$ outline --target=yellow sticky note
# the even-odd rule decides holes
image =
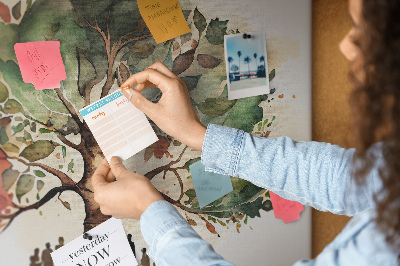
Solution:
[[[179,0],[137,0],[138,7],[141,14],[147,26],[151,32],[154,38],[157,43],[161,43],[168,40],[187,33],[191,31],[184,17],[178,1]]]

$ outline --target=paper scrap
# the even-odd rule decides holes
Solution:
[[[80,112],[108,161],[114,156],[118,156],[123,160],[127,159],[158,140],[157,136],[154,132],[144,113],[135,107],[119,90],[84,108]]]
[[[193,184],[200,207],[200,209],[212,202],[227,194],[233,190],[232,183],[230,177],[231,176],[227,176],[215,173],[205,171],[205,167],[201,164],[201,160],[189,166],[192,177]]]
[[[24,83],[32,83],[36,90],[52,89],[60,87],[60,81],[67,78],[60,51],[60,41],[37,41],[39,42],[17,43],[14,46],[15,53],[17,58]]]
[[[300,203],[298,202],[287,200],[274,193],[270,191],[269,192],[271,201],[275,216],[278,219],[282,219],[285,223],[289,223],[297,220],[300,219],[300,213],[304,210],[304,206]]]
[[[91,240],[83,238],[83,235],[81,235],[60,248],[52,252],[51,255],[54,265],[61,266],[92,265],[109,265],[134,266],[138,265],[136,259],[130,246],[120,219],[111,218],[87,232],[92,238]]]
[[[171,39],[190,32],[190,29],[185,19],[179,4],[178,0],[138,0],[137,3],[141,14],[146,24],[153,36],[155,40],[158,44]]]

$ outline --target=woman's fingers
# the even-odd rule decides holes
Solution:
[[[126,91],[124,90],[130,88],[138,84],[146,84],[146,82],[150,82],[150,83],[154,84],[154,86],[159,88],[163,92],[175,82],[175,80],[154,69],[150,68],[147,69],[141,72],[134,74],[127,79],[121,86],[122,91]]]

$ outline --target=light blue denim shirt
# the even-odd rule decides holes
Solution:
[[[398,265],[397,260],[398,252],[385,243],[385,237],[378,229],[374,219],[375,214],[373,196],[381,187],[377,166],[383,163],[378,154],[375,168],[370,172],[364,185],[358,186],[351,176],[354,149],[346,149],[326,143],[310,142],[297,142],[287,137],[270,139],[253,136],[240,130],[209,124],[203,144],[202,161],[208,171],[238,177],[249,181],[256,185],[270,190],[284,198],[302,203],[320,210],[354,217],[337,237],[320,254],[315,260],[303,260],[294,264],[298,266],[321,265],[325,266],[338,265]],[[143,237],[150,247],[149,254],[155,261],[158,266],[165,265],[232,265],[213,250],[212,246],[201,238],[171,204],[164,201],[156,201],[143,214],[140,220]],[[375,149],[379,150],[378,143]]]

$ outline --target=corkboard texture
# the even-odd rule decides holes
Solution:
[[[312,132],[314,141],[328,142],[347,148],[353,147],[353,141],[349,138],[350,112],[348,101],[351,89],[351,85],[347,77],[350,65],[339,51],[339,44],[342,39],[347,33],[351,27],[351,19],[348,13],[348,1],[344,0],[333,1],[325,0],[314,0],[312,6],[313,9],[312,28],[313,39],[312,37],[313,53],[312,59],[313,67],[313,77],[312,84],[313,88],[312,113]],[[347,217],[313,210],[312,219],[312,256],[315,257],[323,250],[326,245],[332,241],[343,228],[350,219]]]

